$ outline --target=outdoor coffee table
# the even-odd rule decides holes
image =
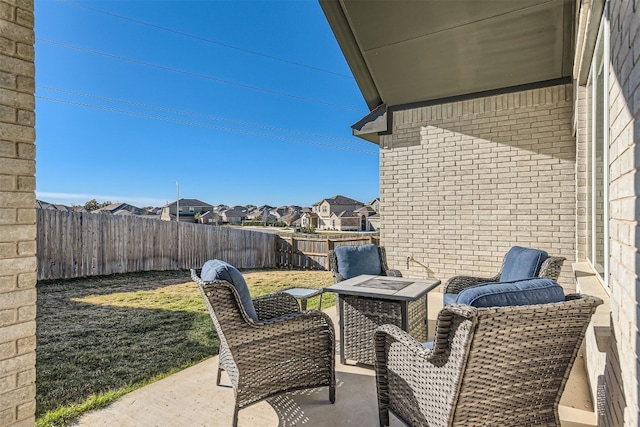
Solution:
[[[324,289],[338,294],[340,333],[340,358],[342,365],[348,359],[365,364],[374,365],[374,356],[373,333],[377,327],[386,324],[396,325],[421,342],[427,341],[428,328],[427,319],[427,293],[440,285],[440,280],[406,278],[385,276],[361,275],[335,284]]]

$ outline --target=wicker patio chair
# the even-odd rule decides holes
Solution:
[[[335,284],[358,274],[367,274],[402,277],[401,271],[388,268],[385,247],[372,244],[358,246],[341,246],[329,251],[329,266],[334,278]],[[351,276],[345,273],[344,268],[340,269],[338,260],[340,251],[357,251],[352,255],[365,258],[370,255],[371,251],[375,252],[377,250],[377,263],[372,263],[364,269],[359,269],[356,273]]]
[[[220,341],[219,362],[216,385],[220,385],[221,371],[225,371],[230,379],[235,395],[233,426],[237,426],[239,410],[252,404],[278,394],[295,390],[328,386],[330,403],[335,403],[335,334],[333,324],[329,316],[318,310],[300,311],[297,300],[289,294],[280,292],[253,299],[257,320],[253,320],[244,308],[236,287],[224,280],[204,281],[200,278],[200,270],[191,269],[191,276],[201,292],[216,329]]]
[[[519,427],[524,426],[560,426],[558,404],[591,317],[601,300],[590,296],[572,294],[566,296],[564,301],[545,304],[481,308],[460,304],[445,306],[438,315],[435,341],[430,346],[422,344],[395,326],[385,325],[377,329],[374,335],[374,344],[376,352],[376,375],[380,426],[389,426],[389,410],[409,426]]]
[[[500,271],[494,277],[458,276],[452,277],[445,282],[444,294],[457,294],[466,288],[480,284],[495,282],[500,282],[505,265],[508,260],[509,252],[504,257]],[[536,277],[547,278],[555,281],[558,279],[563,264],[566,259],[565,257],[549,256],[541,264]],[[513,249],[519,247],[513,247]]]

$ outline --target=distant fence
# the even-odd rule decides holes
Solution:
[[[275,251],[277,236],[254,231],[187,223],[169,222],[129,216],[54,211],[37,209],[37,256],[38,280],[78,277],[153,270],[174,270],[200,267],[206,260],[215,258],[222,259],[240,268],[263,268],[276,266]]]
[[[283,237],[273,234],[222,226],[214,226],[191,223],[162,221],[130,216],[55,211],[37,209],[37,258],[38,280],[60,279],[143,271],[198,268],[209,259],[222,259],[241,269],[278,268],[328,269],[328,251],[336,246],[379,242],[377,236],[332,237]]]
[[[328,256],[328,252],[336,247],[346,245],[358,245],[368,243],[379,243],[379,237],[373,235],[365,236],[338,237],[328,237],[324,236],[312,237],[300,237],[296,236],[288,237],[282,237],[277,241],[276,254],[276,262],[278,267],[289,268],[316,269],[329,269]]]

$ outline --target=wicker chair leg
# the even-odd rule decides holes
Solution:
[[[234,409],[232,427],[237,427],[238,425],[238,416],[239,408],[237,404],[237,402]]]
[[[218,367],[217,374],[216,385],[219,386],[220,386],[221,377],[221,373],[223,369],[219,365]]]
[[[385,427],[389,426],[389,410],[387,409],[380,409],[379,412],[379,419],[380,425],[381,427]]]
[[[329,389],[329,399],[332,404],[336,403],[335,402],[335,388],[334,386],[330,386]]]

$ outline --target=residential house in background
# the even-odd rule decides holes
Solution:
[[[639,279],[640,141],[640,9],[636,0],[554,0],[494,1],[476,0],[399,2],[395,1],[318,0],[371,112],[352,126],[352,133],[380,146],[380,238],[387,251],[388,262],[410,277],[432,274],[443,280],[457,274],[492,275],[499,269],[504,253],[513,245],[536,247],[566,258],[559,281],[567,294],[576,291],[602,298],[606,303],[598,308],[584,339],[584,359],[599,426],[639,426],[640,380]],[[410,256],[417,262],[406,264]]]
[[[319,220],[319,216],[314,212],[312,208],[304,208],[301,210],[300,223],[301,227],[306,228],[312,228],[314,229],[318,228]]]
[[[317,228],[321,230],[338,230],[342,223],[341,217],[345,217],[345,227],[351,227],[347,218],[351,216],[345,212],[352,212],[364,206],[364,203],[355,200],[341,195],[337,195],[333,197],[324,199],[312,205],[312,211],[317,217]],[[314,222],[311,216],[307,215],[305,219],[305,223]],[[332,215],[334,221],[332,224]]]
[[[376,198],[368,204],[375,212],[377,212],[379,211],[380,203],[380,199],[378,198]]]
[[[370,202],[366,207],[365,205],[366,211],[361,211],[361,219],[363,231],[376,231],[380,230],[380,198],[376,198]]]
[[[374,199],[373,203],[368,205],[341,195],[337,195],[314,204],[311,209],[306,208],[301,210],[299,222],[301,227],[310,228],[316,228],[322,230],[353,231],[375,231],[379,229],[379,216],[376,209],[379,204],[379,199]]]
[[[355,211],[347,210],[336,212],[332,212],[330,215],[328,223],[329,223],[328,229],[340,231],[360,231],[360,216]]]
[[[194,217],[194,221],[201,224],[210,225],[219,225],[223,223],[223,219],[220,214],[213,211],[208,211],[202,214],[196,214]]]
[[[161,216],[149,210],[141,208],[125,203],[114,203],[92,211],[92,213],[105,213],[115,215],[120,215],[135,216],[142,217],[150,219],[160,219]]]
[[[54,210],[64,212],[88,212],[81,206],[68,206],[61,204],[54,204],[39,200],[36,200],[36,208],[39,209],[50,210]]]
[[[256,222],[260,222],[264,224],[272,223],[276,221],[276,217],[270,212],[275,208],[268,205],[263,205],[259,207],[248,208],[247,219]]]
[[[379,204],[370,204],[362,207],[354,211],[358,219],[358,231],[375,231],[379,229],[380,222],[379,221],[379,214],[374,206],[379,206]]]
[[[150,213],[158,216],[159,217],[161,216],[162,212],[162,207],[158,207],[148,206],[149,207],[142,207]]]
[[[296,207],[290,206],[278,206],[280,207],[270,209],[270,213],[274,216],[276,222],[285,222],[282,218],[288,215],[289,215],[294,211],[296,211]]]
[[[36,200],[36,209],[53,210],[63,212],[68,212],[85,213],[132,216],[135,216],[150,219],[161,219],[161,208],[149,207],[151,208],[141,208],[125,203],[114,203],[92,211],[88,211],[82,206],[68,206],[60,204],[54,204],[39,200]]]
[[[180,199],[179,201],[170,203],[162,207],[161,219],[165,221],[171,221],[175,220],[179,217],[179,221],[190,222],[196,222],[196,215],[199,216],[209,211],[213,210],[213,206],[197,199]]]
[[[280,218],[280,221],[284,223],[288,226],[296,226],[300,225],[301,212],[301,208],[292,207],[288,210],[290,211],[284,215]]]
[[[214,205],[213,211],[219,213],[221,213],[226,210],[230,209],[230,206],[224,204],[220,204],[215,206]]]
[[[241,224],[246,219],[248,214],[248,210],[246,207],[237,205],[221,212],[221,214],[223,221],[232,224]]]

